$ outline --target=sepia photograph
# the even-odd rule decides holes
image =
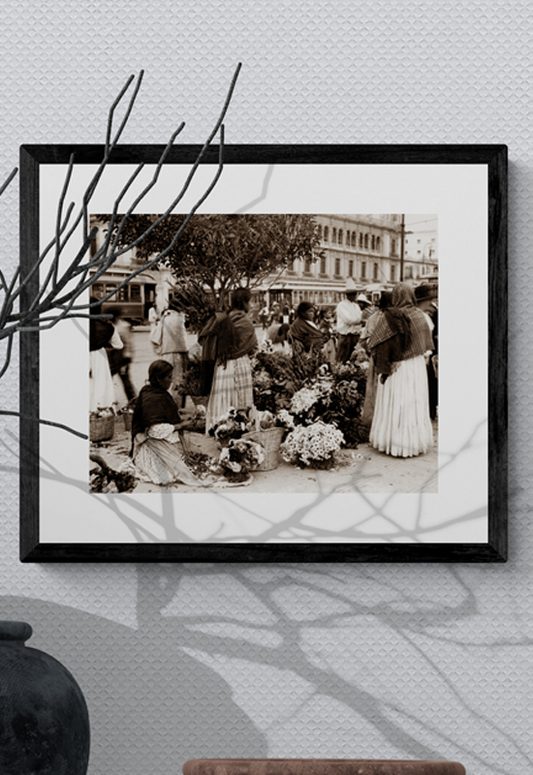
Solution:
[[[132,215],[126,221],[101,213],[90,220],[98,229],[92,254],[98,256],[119,232],[117,261],[91,285],[90,358],[90,492],[189,492],[207,488],[248,487],[251,492],[309,492],[321,485],[340,492],[437,492],[438,484],[438,217],[433,214],[283,214],[193,215],[186,225],[184,216]],[[179,237],[163,261],[130,277],[167,249],[177,233]],[[133,246],[152,227],[149,236]]]

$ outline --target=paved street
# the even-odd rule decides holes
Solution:
[[[404,492],[437,492],[438,449],[436,445],[426,454],[414,458],[400,459],[383,454],[364,444],[353,450],[341,450],[338,467],[331,471],[315,471],[308,469],[298,469],[281,460],[277,469],[269,472],[255,472],[252,484],[246,487],[248,492],[313,492],[320,488],[326,492],[338,487],[340,492],[378,492],[383,493]],[[156,358],[149,340],[149,329],[136,329],[134,336],[135,358],[130,369],[130,375],[137,392],[145,384],[149,364]],[[130,445],[130,435],[123,431],[118,421],[114,440],[99,447],[98,451],[113,468],[119,468],[126,458]],[[166,489],[153,484],[139,483],[135,492],[156,492]],[[119,379],[115,376],[116,394],[120,404],[125,403],[126,399]],[[172,486],[173,491],[191,492],[197,489],[181,485]],[[188,399],[185,415],[194,412],[194,404]],[[188,347],[192,347],[196,340],[195,336],[188,335]],[[263,332],[257,327],[258,338],[262,340]],[[437,422],[433,427],[437,439]]]

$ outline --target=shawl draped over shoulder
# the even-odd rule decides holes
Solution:
[[[257,339],[252,321],[247,313],[241,310],[231,310],[228,315],[233,324],[235,332],[235,340],[234,345],[228,352],[228,359],[237,359],[245,355],[250,355],[257,349],[258,345]],[[225,352],[219,352],[219,356],[223,356]]]
[[[375,368],[379,374],[390,374],[394,362],[405,360],[421,355],[433,349],[429,328],[422,312],[417,308],[414,293],[411,287],[400,282],[393,290],[391,307],[384,310],[369,338],[368,345],[374,356]]]
[[[168,392],[160,387],[149,385],[145,385],[141,390],[137,399],[132,419],[132,438],[134,439],[137,434],[146,432],[147,429],[153,425],[163,423],[176,424],[180,422],[180,416],[176,404]]]
[[[290,330],[290,335],[292,339],[300,343],[306,351],[308,350],[313,346],[320,348],[325,343],[326,337],[321,333],[317,327],[313,325],[308,321],[302,318],[297,318],[292,324]]]
[[[202,395],[208,395],[211,389],[215,365],[218,360],[224,366],[228,360],[236,359],[251,353],[257,348],[258,344],[252,321],[244,311],[232,309],[229,313],[217,312],[212,316],[199,334],[198,340],[202,347],[202,362],[201,371]]]

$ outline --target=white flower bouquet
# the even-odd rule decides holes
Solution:
[[[335,460],[335,454],[340,448],[344,441],[343,433],[334,425],[318,421],[308,426],[300,425],[290,432],[280,449],[283,459],[287,462],[304,467],[308,467],[320,469],[327,469],[333,467]]]

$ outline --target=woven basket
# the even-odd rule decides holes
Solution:
[[[91,441],[100,441],[112,439],[114,433],[115,419],[115,414],[110,415],[105,417],[100,417],[90,416],[90,424],[89,435]]]
[[[269,471],[277,468],[279,463],[278,455],[280,446],[286,429],[279,427],[272,427],[274,428],[264,429],[247,433],[242,438],[256,442],[262,445],[265,451],[265,458],[256,470],[261,471]]]

